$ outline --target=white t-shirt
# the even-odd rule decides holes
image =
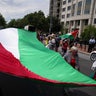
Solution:
[[[90,39],[89,42],[89,44],[95,44],[95,39]]]

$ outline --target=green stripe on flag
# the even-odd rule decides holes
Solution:
[[[42,43],[37,40],[36,36],[36,32],[29,32],[24,30],[18,29],[19,33],[19,42],[20,56],[20,60],[22,64],[32,72],[33,72],[43,77],[48,79],[55,80],[62,82],[70,82],[74,83],[91,84],[96,84],[96,82],[88,77],[82,74],[76,70],[74,69],[65,61],[64,60],[59,53],[52,51],[46,48],[45,47]]]
[[[70,34],[66,34],[59,36],[63,39],[64,38],[65,39],[69,39],[73,40],[74,38],[74,36]]]

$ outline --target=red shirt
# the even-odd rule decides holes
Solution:
[[[76,61],[74,58],[72,58],[70,64],[73,66],[71,67],[75,67]]]
[[[63,44],[62,48],[65,49],[67,49],[68,45],[68,43],[66,42],[64,43]]]

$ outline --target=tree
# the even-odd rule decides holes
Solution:
[[[5,27],[6,26],[6,22],[3,16],[0,14],[0,29]]]
[[[38,12],[31,13],[27,15],[22,19],[25,20],[26,20],[29,25],[34,25],[36,28],[41,30],[42,29],[43,31],[43,27],[45,20],[45,16],[43,12],[42,11],[38,11]]]
[[[60,31],[61,31],[62,25],[61,25],[59,20],[55,17],[52,17],[48,16],[48,21],[51,28],[51,32],[56,33]],[[51,22],[51,26],[50,24]]]
[[[62,25],[63,30],[62,29],[63,32],[61,33],[65,34],[68,33],[68,29],[67,25],[63,25],[65,26]]]
[[[13,19],[7,24],[7,27],[16,27],[16,21],[17,20]]]
[[[90,25],[88,26],[83,30],[85,31],[81,33],[81,37],[83,41],[89,41],[89,40],[93,35],[96,39],[96,30],[95,26]]]
[[[16,19],[18,20],[13,19],[8,23],[7,27],[13,27],[20,28],[24,28],[24,26],[29,25],[34,25],[35,26],[37,30],[42,30],[40,31],[47,33],[45,32],[49,32],[50,19],[49,15],[48,17],[45,17],[44,13],[42,11],[38,11],[38,12],[31,13],[26,15],[21,19]],[[61,25],[58,19],[54,17],[52,19],[52,32],[59,32],[61,27]]]

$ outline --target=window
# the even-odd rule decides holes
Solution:
[[[84,14],[90,14],[91,1],[92,0],[86,0],[85,7]]]
[[[68,3],[72,2],[70,1],[72,0],[68,0]]]
[[[91,3],[91,0],[86,0],[86,3],[89,4]]]
[[[78,3],[77,14],[78,15],[82,14],[81,13],[82,1],[81,1],[79,2]]]
[[[60,3],[58,3],[57,6],[60,7]]]
[[[73,26],[74,22],[72,20],[70,23],[70,26]]]
[[[59,15],[57,15],[57,18],[59,18]]]
[[[94,20],[94,24],[96,24],[96,17]]]
[[[75,14],[75,4],[73,4],[72,9],[72,16],[76,15]]]
[[[66,25],[69,25],[69,21],[68,22],[67,20]]]
[[[78,27],[80,24],[80,20],[77,20],[76,23]]]
[[[62,25],[64,25],[64,22],[61,22]]]
[[[70,14],[67,14],[67,18],[71,17],[70,16]]]
[[[71,6],[69,6],[68,5],[67,10],[71,10]]]
[[[59,11],[61,10],[57,9],[57,13],[59,13]]]
[[[66,18],[65,17],[65,15],[62,15],[62,19]]]
[[[63,8],[62,11],[64,12],[66,9],[67,8]]]
[[[63,5],[67,4],[66,3],[66,1],[67,0],[63,1]]]
[[[88,19],[85,20],[85,25],[88,25]]]

